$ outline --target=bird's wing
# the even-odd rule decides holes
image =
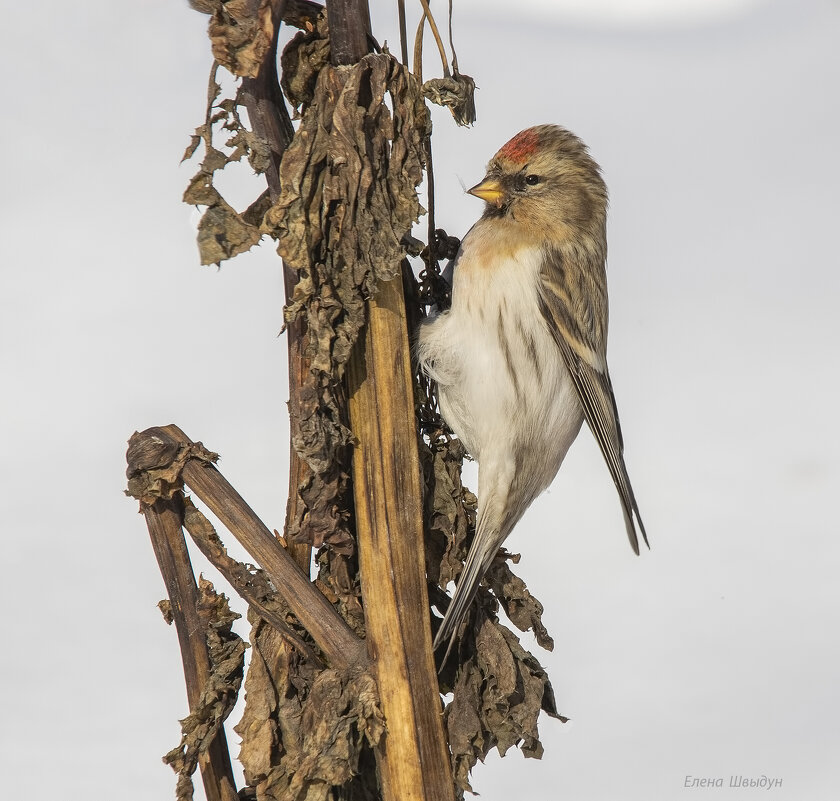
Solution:
[[[606,361],[606,339],[607,317],[606,282],[603,264],[584,266],[556,251],[547,255],[541,275],[541,310],[573,381],[587,422],[599,445],[621,499],[628,537],[635,554],[639,553],[637,526],[647,546],[648,541],[624,461],[623,442],[617,410]]]

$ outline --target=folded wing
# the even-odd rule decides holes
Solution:
[[[620,497],[629,541],[635,553],[639,553],[638,532],[648,545],[647,537],[627,471],[623,454],[623,442],[617,410],[606,361],[607,302],[606,297],[606,278],[603,263],[582,265],[575,259],[556,252],[548,257],[541,275],[541,312],[559,348],[580,400],[585,418],[602,452]]]

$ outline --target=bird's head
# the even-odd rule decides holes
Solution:
[[[588,235],[600,239],[604,237],[607,201],[607,191],[598,166],[581,140],[564,128],[554,125],[540,125],[520,132],[501,148],[489,162],[485,178],[468,192],[487,202],[485,217],[506,219],[524,226],[543,237],[579,239]]]

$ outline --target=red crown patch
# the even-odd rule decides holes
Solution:
[[[501,148],[498,154],[501,157],[516,163],[525,163],[537,148],[539,141],[539,135],[532,129],[528,129],[521,132],[515,136]]]

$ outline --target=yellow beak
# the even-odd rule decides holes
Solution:
[[[501,208],[505,193],[499,182],[492,178],[485,178],[482,182],[468,190],[469,193],[487,202],[495,205]]]

